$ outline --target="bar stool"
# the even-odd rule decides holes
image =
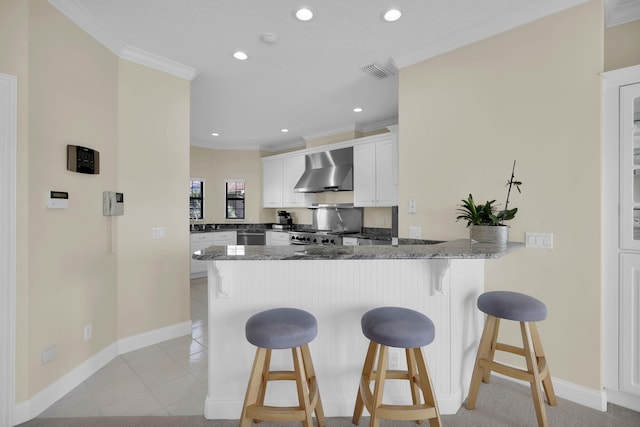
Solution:
[[[427,316],[414,310],[398,307],[380,307],[367,312],[362,316],[361,323],[363,333],[370,341],[363,368],[352,421],[354,425],[358,424],[363,412],[363,407],[366,407],[371,416],[369,426],[378,427],[381,419],[404,420],[414,420],[419,423],[428,418],[432,427],[441,425],[440,416],[427,366],[421,348],[431,343],[434,339],[435,332],[433,323]],[[391,405],[382,403],[384,384],[387,379],[409,380],[413,405]],[[408,371],[387,369],[388,347],[405,348]],[[370,382],[374,381],[374,393],[371,392]],[[420,390],[424,399],[424,404],[420,404]],[[377,370],[373,368],[377,356]]]
[[[241,427],[250,426],[252,420],[257,422],[261,420],[278,421],[301,421],[304,427],[313,427],[312,415],[315,411],[318,426],[325,426],[325,420],[316,377],[308,345],[317,336],[317,322],[314,316],[303,310],[292,308],[277,308],[258,313],[249,318],[245,325],[246,339],[257,348],[244,402],[240,422]],[[267,381],[292,380],[296,382],[299,405],[288,407],[264,406]],[[270,371],[271,353],[273,349],[292,349],[294,371]]]
[[[550,405],[555,406],[557,402],[552,383],[550,373],[535,322],[545,320],[547,313],[546,305],[535,298],[521,293],[506,291],[496,291],[483,293],[477,300],[477,305],[480,310],[488,315],[480,342],[467,400],[465,407],[469,410],[474,410],[481,380],[488,384],[492,370],[507,376],[526,381],[530,383],[537,418],[539,426],[547,426],[547,418],[542,393],[542,387]],[[499,327],[501,319],[519,321],[523,343],[522,348],[497,342]],[[526,359],[527,370],[519,369],[493,361],[496,350],[502,351],[522,356]]]

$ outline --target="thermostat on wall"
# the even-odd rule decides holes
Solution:
[[[89,174],[99,174],[99,152],[90,148],[73,145],[67,145],[67,169],[74,172]]]
[[[68,208],[69,204],[69,196],[68,192],[60,191],[51,191],[47,200],[47,208]]]

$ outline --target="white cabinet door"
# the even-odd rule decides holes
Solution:
[[[212,238],[212,245],[222,246],[231,245],[237,245],[237,231],[219,231],[211,233],[213,237]]]
[[[363,207],[372,206],[392,206],[397,205],[398,161],[396,136],[391,134],[388,138],[380,141],[362,144],[354,146],[354,205]]]
[[[620,87],[620,181],[621,185],[620,192],[620,235],[621,249],[640,249],[640,125],[635,124],[640,116],[640,83]]]
[[[620,390],[640,396],[640,254],[634,253],[621,253],[620,258],[620,293],[619,332],[620,342],[619,349],[620,355],[619,382]]]
[[[389,140],[376,143],[376,206],[392,206],[397,205],[397,186],[398,182],[397,177],[397,165],[398,161],[395,136]]]
[[[315,202],[315,193],[302,193],[294,192],[295,186],[301,177],[305,170],[305,155],[300,155],[283,159],[283,187],[282,191],[283,197],[283,207],[308,207]]]
[[[371,206],[375,206],[376,190],[376,152],[375,143],[368,143],[354,146],[354,161],[353,165],[354,183],[354,206],[359,206],[364,207]]]
[[[289,245],[289,234],[286,232],[274,231],[267,230],[265,233],[265,245],[270,246],[278,246]]]
[[[268,208],[276,208],[283,207],[283,195],[282,191],[283,187],[283,159],[270,159],[272,160],[263,159],[263,207]]]
[[[190,259],[190,268],[191,276],[196,276],[205,275],[207,270],[207,262],[203,261],[195,260],[190,256],[195,252],[204,249],[209,246],[213,245],[213,233],[196,233],[190,235],[190,251],[189,255]]]

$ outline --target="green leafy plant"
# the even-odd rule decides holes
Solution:
[[[515,179],[515,166],[516,162],[514,160],[511,177],[507,183],[508,188],[506,200],[504,209],[498,210],[494,204],[496,200],[487,201],[478,205],[474,200],[472,194],[469,194],[468,199],[464,200],[457,210],[459,214],[456,218],[456,221],[461,220],[467,221],[467,226],[474,225],[484,225],[497,226],[504,225],[503,222],[514,218],[519,208],[508,209],[510,194],[513,186],[521,193],[520,187],[523,183]]]

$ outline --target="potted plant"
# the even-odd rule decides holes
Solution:
[[[515,180],[515,166],[516,162],[514,160],[511,177],[507,183],[508,189],[504,209],[500,210],[494,204],[496,200],[487,201],[486,203],[476,204],[471,193],[467,200],[462,199],[462,204],[457,211],[459,214],[455,220],[463,220],[467,221],[467,225],[470,229],[470,237],[472,241],[489,243],[506,244],[508,241],[508,226],[503,223],[514,218],[519,208],[509,209],[509,200],[512,187],[515,187],[520,194],[521,181]]]

